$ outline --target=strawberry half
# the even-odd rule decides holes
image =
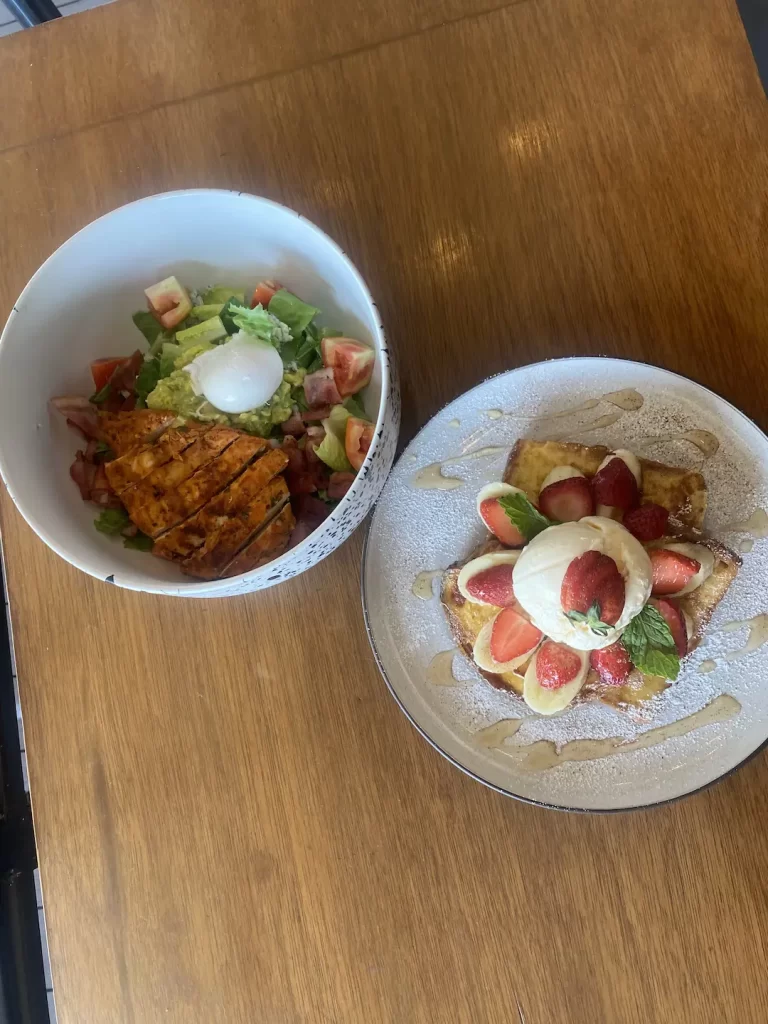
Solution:
[[[499,663],[505,663],[522,656],[536,647],[542,636],[541,631],[525,618],[516,607],[506,607],[497,616],[493,623],[490,639],[490,652],[493,659]]]
[[[625,683],[632,669],[632,662],[622,641],[618,641],[602,650],[593,650],[590,654],[590,665],[598,674],[604,684],[612,686],[620,686]]]
[[[648,552],[650,558],[652,570],[652,595],[673,595],[682,590],[699,571],[702,566],[698,561],[678,552],[662,548],[655,548]]]
[[[608,625],[615,625],[622,613],[625,601],[625,583],[614,560],[608,556],[597,551],[588,551],[572,561],[565,573],[561,587],[561,606],[566,615],[572,611],[585,616],[596,603],[599,607],[599,620]]]
[[[510,606],[515,602],[512,579],[514,566],[510,563],[496,565],[477,573],[466,581],[465,586],[466,591],[478,601],[500,607]]]
[[[688,636],[684,617],[681,609],[670,600],[663,598],[659,599],[651,599],[650,603],[654,605],[665,620],[671,631],[679,656],[683,657],[687,654],[688,646]]]
[[[661,538],[666,532],[669,516],[668,510],[656,503],[646,503],[626,513],[623,519],[623,526],[641,542],[650,542]]]
[[[539,507],[542,513],[551,519],[562,522],[573,522],[594,514],[594,501],[591,487],[589,481],[584,476],[574,476],[550,484],[541,491],[539,497]]]
[[[509,547],[523,547],[526,543],[526,539],[512,523],[500,505],[498,498],[488,498],[480,502],[478,510],[481,517],[488,529],[504,544]]]
[[[639,502],[639,489],[634,475],[625,462],[620,457],[615,457],[597,472],[592,480],[595,504],[614,507],[626,512],[635,507]]]
[[[547,639],[538,651],[536,658],[536,676],[540,686],[545,689],[557,689],[574,680],[582,668],[582,661],[578,653],[567,646]]]

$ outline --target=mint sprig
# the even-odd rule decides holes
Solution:
[[[540,512],[536,508],[522,492],[500,496],[498,500],[500,506],[511,522],[528,542],[544,530],[555,524]]]
[[[674,680],[679,672],[680,660],[672,633],[667,623],[657,608],[647,603],[632,620],[624,631],[621,638],[635,667],[643,673],[663,677]]]
[[[574,622],[587,624],[593,633],[599,636],[606,636],[614,627],[600,620],[601,610],[601,606],[598,601],[594,601],[586,614],[574,609],[565,613],[567,618]]]

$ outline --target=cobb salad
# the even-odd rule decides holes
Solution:
[[[103,508],[94,525],[102,532],[122,535],[127,546],[142,547],[170,557],[158,548],[158,539],[191,516],[203,519],[207,500],[236,493],[237,478],[268,450],[280,450],[273,475],[283,474],[295,522],[291,529],[291,544],[297,543],[322,521],[351,486],[372,442],[374,425],[367,417],[362,393],[371,380],[376,355],[371,347],[317,323],[320,311],[275,281],[260,281],[249,298],[237,287],[222,284],[190,291],[173,275],[145,290],[148,308],[136,312],[132,319],[148,345],[128,356],[99,358],[90,365],[94,388],[90,397],[69,396],[52,399],[53,404],[85,437],[88,446],[78,451],[70,471],[84,498]],[[145,507],[160,502],[174,514],[147,516]],[[245,435],[264,440],[264,447],[234,443]],[[231,562],[256,533],[240,536]],[[231,453],[247,449],[248,455],[238,462]]]

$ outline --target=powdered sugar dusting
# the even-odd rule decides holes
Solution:
[[[487,684],[468,659],[457,655],[452,669],[460,684],[452,687],[426,685],[426,668],[436,653],[455,646],[438,598],[425,602],[410,592],[417,574],[463,559],[486,534],[475,513],[475,493],[485,484],[501,478],[509,449],[518,437],[559,438],[630,449],[659,461],[702,471],[710,493],[706,529],[736,549],[746,533],[719,534],[718,526],[746,520],[755,508],[768,507],[768,440],[736,410],[692,382],[649,366],[608,359],[571,359],[539,364],[493,378],[453,402],[424,428],[395,467],[378,505],[369,536],[364,577],[366,609],[374,645],[390,684],[407,711],[441,750],[485,781],[518,795],[567,807],[631,806],[674,797],[706,783],[739,762],[768,736],[768,646],[730,663],[725,654],[744,646],[747,632],[721,633],[722,625],[767,611],[768,539],[757,539],[733,585],[718,607],[704,642],[685,663],[678,681],[653,700],[646,723],[596,702],[573,707],[551,720],[535,717],[520,700]],[[524,718],[522,727],[504,748],[545,739],[560,745],[582,738],[633,740],[640,732],[687,717],[723,691],[733,695],[743,706],[737,717],[670,740],[661,745],[591,762],[569,763],[545,772],[524,772],[508,753],[476,744],[472,734],[504,718]],[[488,457],[450,465],[450,473],[464,483],[450,491],[415,490],[410,482],[419,468],[482,448],[502,448]],[[624,410],[596,397],[632,387],[644,397],[642,408]],[[721,444],[710,458],[682,435],[697,430],[712,433]],[[715,670],[703,675],[698,666],[707,659],[716,661]],[[489,420],[488,409],[500,409],[505,415]],[[461,430],[447,427],[458,418]]]

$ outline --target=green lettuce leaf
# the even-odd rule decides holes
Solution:
[[[137,399],[143,403],[142,407],[146,406],[146,399],[148,395],[155,387],[160,378],[161,362],[160,358],[157,357],[145,360],[136,379],[135,388]]]
[[[161,350],[159,366],[159,379],[168,377],[175,370],[175,360],[181,356],[182,352],[181,346],[174,343],[164,343]]]
[[[328,418],[323,421],[323,426],[327,433],[332,433],[343,443],[345,438],[346,426],[351,414],[343,405],[337,405],[332,408]]]
[[[111,536],[119,535],[126,526],[130,525],[130,520],[127,512],[123,509],[104,509],[94,521],[94,526],[98,531]]]
[[[271,344],[280,351],[282,343],[290,342],[291,338],[289,329],[259,305],[252,309],[243,306],[231,305],[229,311],[229,315],[232,321],[237,328],[265,343]]]
[[[322,442],[316,449],[317,456],[334,471],[341,472],[350,472],[352,467],[347,458],[343,444],[335,433],[326,428],[326,434]],[[327,424],[328,420],[323,422]]]
[[[134,537],[125,537],[123,541],[123,546],[128,549],[132,549],[144,551],[151,551],[154,545],[152,538],[138,530]]]
[[[368,418],[365,410],[357,395],[344,398],[343,405],[344,407],[353,417],[364,420]]]
[[[224,305],[219,313],[220,318],[227,332],[230,336],[236,334],[239,328],[233,319],[233,311],[242,308],[242,303],[232,296]]]
[[[140,331],[147,341],[150,346],[154,343],[159,334],[163,333],[163,327],[148,310],[139,310],[133,314],[132,318],[135,325]]]
[[[111,392],[111,385],[108,381],[103,387],[90,396],[89,401],[96,405],[102,404],[109,396]]]
[[[307,304],[285,289],[281,289],[274,294],[268,305],[269,312],[282,322],[287,325],[294,339],[298,340],[320,310]]]
[[[241,305],[244,303],[245,296],[244,291],[235,289],[227,285],[215,285],[202,293],[203,303],[207,305],[212,304],[223,304],[232,299]]]

